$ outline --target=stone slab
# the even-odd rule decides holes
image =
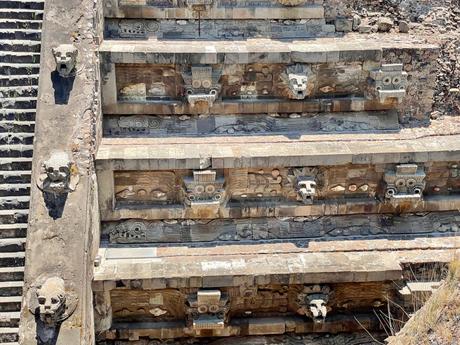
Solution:
[[[119,250],[115,248],[100,248],[101,264],[94,269],[95,281],[106,281],[123,279],[160,280],[164,282],[170,280],[178,280],[187,287],[192,280],[201,287],[204,280],[193,280],[192,277],[206,277],[206,279],[223,280],[227,284],[237,284],[237,277],[252,276],[255,280],[265,277],[266,285],[284,275],[294,278],[306,283],[361,282],[372,281],[397,280],[401,278],[401,263],[416,262],[450,262],[460,247],[459,237],[425,239],[421,241],[392,241],[380,240],[336,242],[335,244],[319,242],[303,248],[287,244],[266,244],[202,248],[169,247],[157,249],[157,257],[151,260],[139,259],[123,260],[107,259],[107,252]]]
[[[100,169],[116,170],[158,170],[178,168],[187,169],[219,168],[282,166],[321,166],[351,164],[416,163],[423,163],[433,161],[460,161],[460,135],[453,135],[403,140],[397,140],[390,136],[387,141],[383,135],[376,141],[364,140],[347,140],[342,142],[338,140],[318,142],[299,140],[268,141],[266,136],[261,140],[245,140],[246,142],[232,142],[231,138],[201,139],[194,141],[189,140],[174,144],[167,141],[163,144],[156,140],[147,138],[139,139],[103,139],[96,157],[97,163]],[[202,165],[203,160],[210,162],[206,167]]]

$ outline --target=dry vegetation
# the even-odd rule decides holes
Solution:
[[[427,344],[434,345],[455,345],[460,344],[460,259],[450,265],[449,273],[444,283],[439,289],[419,311],[410,319],[402,330],[395,336],[388,339],[389,345],[423,345]]]

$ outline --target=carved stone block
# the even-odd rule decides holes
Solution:
[[[226,194],[224,186],[226,180],[222,177],[218,177],[216,171],[208,170],[203,171],[193,171],[193,177],[185,177],[184,182],[186,190],[185,200],[185,204],[192,207],[207,206],[220,206],[225,200]]]
[[[56,64],[56,69],[60,76],[66,78],[72,76],[75,72],[76,63],[78,52],[77,48],[71,44],[63,44],[53,49],[53,54],[55,58]]]
[[[219,80],[221,76],[221,71],[210,66],[192,66],[190,72],[183,72],[182,75],[184,80],[185,96],[189,104],[193,107],[198,104],[203,104],[206,109],[212,107],[219,94],[221,87],[219,83]]]
[[[187,325],[197,331],[208,330],[223,329],[228,321],[229,299],[227,295],[222,293],[220,290],[200,290],[195,294],[189,295],[186,304]]]
[[[403,64],[383,64],[379,70],[373,71],[370,72],[370,77],[372,81],[372,91],[379,102],[384,103],[389,99],[396,99],[398,103],[401,103],[405,96],[408,82],[408,76],[407,72],[403,71]]]
[[[385,197],[393,202],[406,201],[418,201],[422,199],[423,194],[426,184],[425,179],[426,175],[423,167],[420,167],[415,164],[405,164],[401,165],[397,165],[395,170],[385,172],[384,179],[386,184]]]

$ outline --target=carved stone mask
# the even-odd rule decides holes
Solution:
[[[306,91],[307,93],[307,86],[308,80],[307,76],[303,75],[293,74],[289,74],[289,86],[292,92],[293,96],[292,98],[299,99],[303,99],[307,96]]]
[[[69,77],[74,71],[76,65],[76,61],[78,53],[78,51],[76,47],[70,44],[64,44],[52,49],[55,58],[56,64],[56,69],[61,77]]]
[[[313,198],[316,194],[316,187],[317,185],[315,181],[311,178],[299,178],[297,184],[297,188],[299,195],[302,199],[304,203],[311,203],[313,202]]]
[[[66,293],[65,295],[64,281],[60,278],[54,277],[46,280],[44,284],[36,291],[38,301],[39,313],[40,319],[46,324],[52,326],[62,319],[61,318],[65,311]]]
[[[324,295],[320,294],[314,294],[308,296],[309,305],[309,309],[314,322],[319,323],[324,322],[325,319],[327,314],[327,299],[328,298],[324,299]]]
[[[282,72],[280,76],[285,88],[285,92],[287,97],[291,99],[300,100],[304,99],[311,93],[314,80],[311,69],[308,65],[302,64],[295,64],[297,65],[288,66],[284,72]],[[313,83],[310,79],[310,76],[313,80]]]
[[[66,191],[69,187],[71,171],[70,170],[71,164],[69,159],[66,153],[62,152],[56,152],[51,155],[50,159],[46,161],[43,165],[47,178],[45,182],[45,188],[50,191],[58,193]]]

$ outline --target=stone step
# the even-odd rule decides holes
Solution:
[[[0,39],[17,40],[33,40],[40,41],[41,39],[41,30],[39,29],[0,29]]]
[[[5,29],[33,29],[37,30],[41,29],[42,25],[42,21],[40,20],[27,20],[9,19],[5,19],[1,21],[0,22],[0,28]]]
[[[37,100],[36,97],[19,97],[13,98],[15,97],[11,98],[6,98],[0,99],[0,108],[4,108],[8,109],[12,108],[21,109],[36,109]]]
[[[22,195],[24,196],[4,196],[0,197],[0,207],[3,209],[28,209],[29,205],[30,197],[26,195]]]
[[[0,19],[10,19],[33,20],[43,20],[43,10],[41,9],[31,9],[11,8],[0,8]],[[4,1],[1,2],[4,3]]]
[[[35,127],[35,122],[33,121],[0,121],[0,133],[34,133]]]
[[[7,239],[0,239],[0,252],[8,253],[19,252],[24,251],[25,249],[26,238],[11,238]]]
[[[0,109],[0,121],[34,121],[36,113],[35,110],[31,109]]]
[[[10,98],[17,97],[37,97],[38,91],[38,85],[29,85],[25,86],[16,86],[4,87],[0,87],[0,97]]]
[[[40,63],[40,54],[38,53],[16,52],[0,52],[0,63],[26,63],[24,64],[31,63]]]
[[[19,328],[17,327],[0,327],[0,342],[4,343],[7,342],[14,342],[19,340]]]
[[[39,70],[40,64],[29,64],[7,63],[3,63],[1,64],[0,65],[0,73],[4,74],[5,75],[23,75],[38,74]]]
[[[44,6],[44,1],[42,0],[9,0],[5,1],[5,0],[0,2],[0,8],[22,9],[40,9],[42,10]]]
[[[20,312],[0,312],[0,327],[18,327],[20,318]],[[1,344],[5,345],[5,342]]]
[[[9,282],[0,282],[0,296],[4,297],[9,296],[20,296],[22,295],[24,283],[21,281],[11,281]],[[1,321],[1,315],[0,313],[0,323]]]
[[[23,223],[27,223],[28,219],[28,210],[0,210],[0,224],[10,224]]]
[[[0,156],[0,170],[6,170],[10,171],[19,170],[31,170],[32,157],[19,157],[1,158]]]
[[[33,145],[34,136],[34,133],[13,133],[9,132],[11,133],[0,133],[0,145],[11,144]]]
[[[0,171],[0,184],[5,184],[5,183],[9,184],[24,183],[30,183],[31,179],[31,171],[25,170],[20,170],[10,171],[4,170],[6,171]]]
[[[30,183],[19,183],[15,184],[1,184],[0,187],[0,197],[13,196],[28,196],[30,192]]]
[[[9,77],[4,76],[0,76],[0,87],[5,87],[26,86],[38,86],[39,74],[34,74],[36,75],[21,75],[7,76]]]
[[[27,235],[27,224],[0,224],[0,238],[14,238],[21,237],[25,238]]]
[[[41,42],[40,41],[22,40],[14,40],[16,41],[8,40],[0,40],[0,51],[4,51],[25,52],[31,52],[40,53],[41,46]]]
[[[20,267],[24,266],[25,262],[25,253],[23,252],[0,252],[0,266],[15,267]]]
[[[0,267],[0,281],[4,282],[7,281],[23,281],[24,277],[24,268],[23,266],[19,266],[17,267]]]
[[[32,157],[33,147],[33,145],[18,145],[14,144],[16,145],[0,145],[0,157]]]

